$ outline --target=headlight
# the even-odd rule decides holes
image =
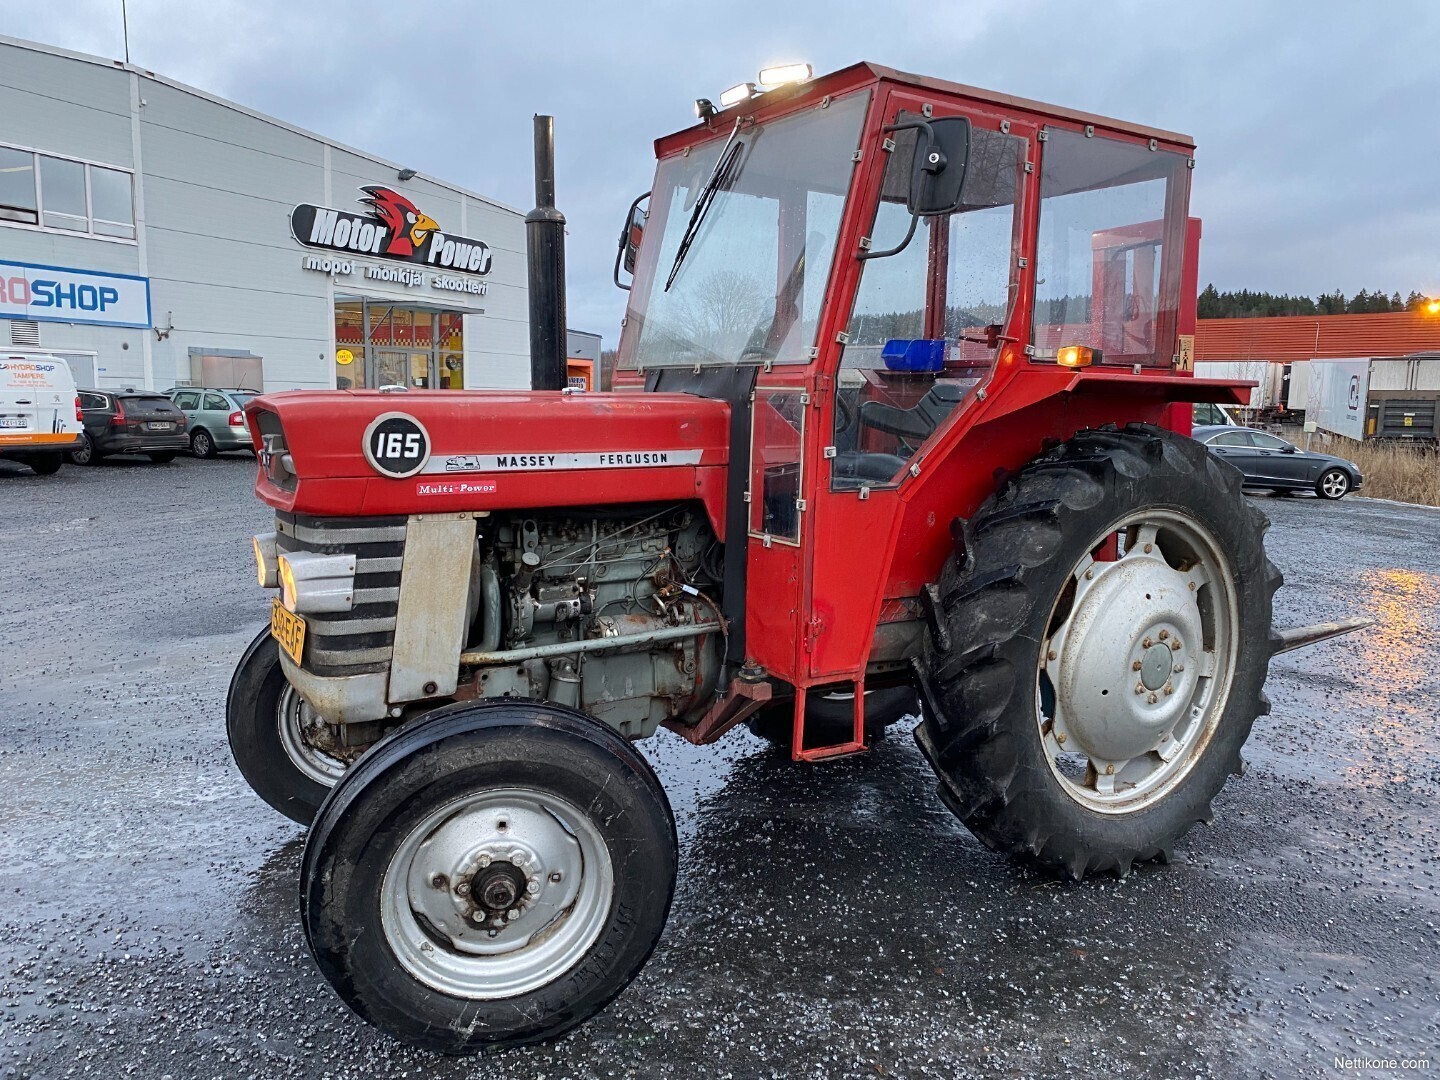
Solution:
[[[314,552],[292,552],[278,555],[277,560],[282,604],[293,613],[314,613],[348,611],[353,608],[354,581],[356,558],[353,554],[326,555]]]
[[[257,579],[261,588],[271,589],[279,587],[276,544],[276,534],[271,532],[253,537],[252,543],[257,569]]]

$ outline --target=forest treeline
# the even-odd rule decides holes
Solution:
[[[1223,318],[1384,313],[1422,310],[1432,299],[1413,290],[1403,300],[1398,290],[1388,295],[1382,291],[1370,292],[1363,290],[1349,298],[1340,289],[1314,298],[1248,290],[1220,292],[1210,283],[1199,295],[1197,313],[1199,318]]]

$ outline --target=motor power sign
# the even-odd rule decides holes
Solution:
[[[0,318],[93,324],[139,328],[152,326],[148,278],[0,260]]]

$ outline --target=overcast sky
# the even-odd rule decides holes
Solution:
[[[1191,211],[1204,218],[1201,282],[1312,295],[1335,289],[1440,292],[1440,3],[1212,0],[1203,3],[1005,0],[688,4],[427,0],[129,0],[131,57],[143,67],[527,210],[533,204],[531,114],[556,114],[558,203],[569,219],[569,325],[600,332],[613,348],[624,303],[609,281],[615,238],[627,203],[650,185],[654,137],[691,124],[691,101],[750,78],[766,63],[800,58],[822,73],[862,59],[1192,134],[1198,143]],[[0,33],[111,57],[122,56],[120,0],[76,0],[52,5],[0,0]]]

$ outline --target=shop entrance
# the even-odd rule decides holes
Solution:
[[[463,313],[445,309],[402,305],[364,298],[338,300],[336,307],[336,385],[338,389],[373,388],[395,385],[417,388],[463,389],[464,383]]]

